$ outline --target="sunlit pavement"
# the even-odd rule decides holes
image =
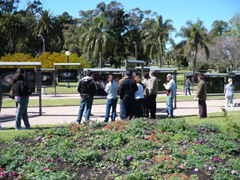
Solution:
[[[58,107],[42,107],[42,116],[39,116],[39,107],[29,107],[28,110],[29,120],[31,125],[61,124],[66,123],[72,123],[76,120],[79,108],[79,106],[62,106]],[[198,101],[178,101],[177,104],[177,109],[174,110],[174,116],[179,116],[194,115],[198,114]],[[14,127],[15,123],[15,108],[2,108],[2,111],[0,115],[1,127]],[[93,105],[92,110],[92,114],[95,115],[90,117],[90,121],[98,121],[100,122],[104,120],[105,115],[105,111],[106,105]],[[222,112],[221,108],[223,108],[226,100],[207,100],[207,112],[209,113],[218,112]],[[162,118],[167,116],[166,109],[166,103],[157,103],[157,117]],[[238,99],[234,99],[234,104],[240,104],[240,98]],[[234,110],[240,112],[240,106],[236,106],[238,107],[234,107]],[[118,115],[120,109],[118,103],[117,110]],[[83,117],[82,122],[86,119]],[[24,126],[22,120],[22,126]],[[69,97],[64,97],[67,98]]]

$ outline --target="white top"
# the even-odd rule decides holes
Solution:
[[[174,98],[176,94],[176,84],[174,80],[172,79],[165,85],[164,85],[166,90],[170,90],[170,94],[171,98]]]
[[[112,84],[111,82],[110,82],[106,84],[105,89],[104,89],[107,94],[107,99],[117,99],[118,97],[118,86],[117,82],[113,80]]]
[[[142,84],[137,83],[138,89],[136,93],[135,94],[135,99],[139,99],[144,98],[143,91],[144,91],[143,86]]]

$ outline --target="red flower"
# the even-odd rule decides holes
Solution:
[[[187,151],[184,151],[184,154],[187,154]]]
[[[169,178],[170,176],[170,174],[167,174],[166,177]]]
[[[0,168],[0,171],[4,170],[2,169],[4,168]]]
[[[168,168],[171,168],[171,165],[168,165]]]
[[[48,137],[51,138],[52,136],[50,133]]]

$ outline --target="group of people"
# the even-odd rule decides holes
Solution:
[[[107,94],[107,99],[105,117],[104,122],[108,122],[110,116],[110,112],[112,108],[112,113],[111,120],[115,122],[116,116],[116,110],[118,99],[120,97],[120,119],[131,119],[137,117],[149,117],[149,111],[150,113],[150,118],[156,119],[156,99],[158,91],[158,79],[155,74],[155,71],[151,71],[143,75],[143,79],[139,76],[132,76],[132,73],[130,71],[126,71],[123,78],[119,80],[118,84],[114,79],[112,75],[108,75],[108,82],[104,89]],[[84,113],[84,109],[86,108],[85,120],[88,121],[91,113],[91,109],[94,95],[96,93],[97,89],[96,83],[92,77],[92,72],[87,70],[85,77],[78,82],[77,90],[80,94],[81,98],[79,110],[78,115],[76,122],[80,124]],[[167,104],[168,116],[173,118],[173,100],[176,94],[176,82],[172,79],[172,75],[168,73],[167,77],[168,83],[164,84],[167,94],[168,99]]]
[[[105,117],[104,122],[108,122],[110,114],[110,110],[112,109],[111,121],[115,121],[116,117],[116,110],[118,99],[120,97],[120,119],[131,119],[135,117],[149,117],[149,111],[150,113],[150,118],[155,119],[156,117],[156,99],[158,91],[158,79],[155,74],[155,71],[151,71],[143,75],[143,79],[138,76],[133,77],[131,72],[127,71],[122,79],[116,82],[111,74],[108,77],[108,82],[104,89],[107,94],[107,99]],[[31,128],[28,118],[27,110],[29,99],[32,93],[28,87],[25,76],[26,76],[25,70],[19,67],[13,77],[11,90],[14,94],[17,105],[17,110],[15,120],[15,130],[21,130],[21,117],[27,130]],[[79,92],[81,97],[78,115],[76,122],[80,124],[84,114],[86,122],[90,119],[91,112],[94,96],[98,88],[95,82],[91,71],[87,71],[86,76],[80,80],[77,87],[77,91]],[[198,76],[199,83],[198,84],[195,100],[198,100],[199,112],[200,118],[207,118],[207,108],[206,104],[207,94],[207,84],[205,80],[206,77],[204,73],[200,73]],[[167,74],[167,83],[163,84],[166,90],[167,98],[167,107],[168,117],[173,117],[173,100],[176,94],[176,84],[171,74]],[[228,103],[230,103],[231,110],[233,110],[233,101],[234,89],[233,80],[229,77],[228,83],[225,87],[225,97],[226,101],[225,105],[225,109],[228,110]],[[1,113],[2,97],[2,88],[0,82],[0,111]]]

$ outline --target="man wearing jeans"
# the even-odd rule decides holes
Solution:
[[[80,102],[80,106],[78,114],[78,117],[76,121],[79,125],[81,122],[81,121],[85,106],[86,106],[86,113],[85,120],[88,121],[90,116],[92,104],[93,102],[93,97],[96,92],[96,85],[94,81],[91,76],[92,74],[92,72],[90,70],[86,72],[86,77],[85,77],[79,81],[78,85],[77,90],[80,94],[81,98]]]
[[[176,94],[176,84],[174,80],[173,81],[172,76],[173,75],[169,74],[168,73],[167,78],[168,83],[166,85],[164,82],[164,86],[167,91],[167,103],[168,117],[173,117],[173,100]]]

